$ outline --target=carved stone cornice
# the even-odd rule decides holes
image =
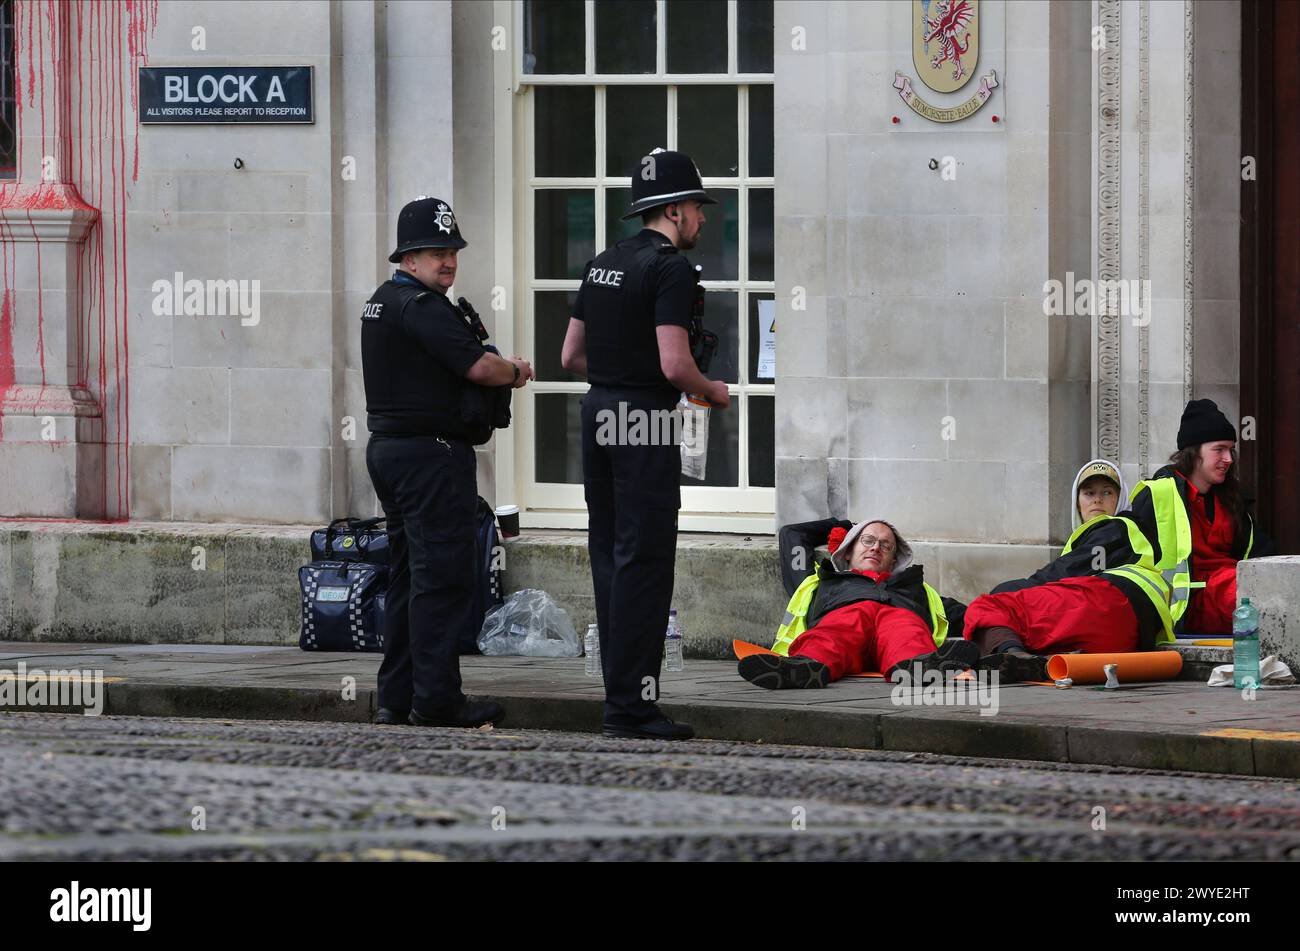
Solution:
[[[1104,37],[1103,48],[1098,51],[1098,83],[1097,280],[1114,281],[1120,278],[1121,222],[1120,88],[1121,0],[1098,0],[1098,16]],[[1118,461],[1120,445],[1120,317],[1103,307],[1097,319],[1097,439],[1099,456]]]
[[[1138,275],[1140,287],[1146,287],[1150,276],[1150,15],[1150,0],[1141,0],[1139,7],[1138,76]],[[1146,313],[1135,329],[1138,335],[1138,402],[1137,415],[1138,445],[1137,449],[1139,472],[1145,473],[1151,470],[1150,449],[1150,374],[1149,327],[1151,315]]]
[[[74,185],[66,183],[31,185],[16,183],[0,184],[0,240],[13,242],[61,243],[76,244],[83,241],[99,217],[98,211],[83,200]]]
[[[1194,119],[1193,96],[1194,35],[1193,6],[1191,0],[1184,0],[1184,143],[1184,253],[1183,374],[1184,403],[1192,398],[1194,343],[1193,323],[1194,281],[1194,219],[1193,215],[1194,177]]]

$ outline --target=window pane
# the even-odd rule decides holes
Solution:
[[[774,136],[773,113],[773,87],[769,85],[754,85],[748,87],[749,105],[749,164],[748,175],[756,177],[767,177],[774,175],[773,146]]]
[[[16,83],[19,77],[15,66],[14,17],[15,3],[5,0],[0,5],[0,179],[12,179],[16,177],[17,152],[16,125],[17,103]]]
[[[537,482],[582,484],[583,480],[581,442],[581,394],[536,393],[534,399],[536,420],[535,443],[535,478]]]
[[[593,87],[538,86],[531,89],[536,98],[534,118],[535,134],[535,175],[539,177],[589,177],[595,175],[595,92]]]
[[[535,276],[540,279],[578,279],[585,264],[595,256],[594,213],[594,192],[589,189],[538,189],[535,193]]]
[[[666,70],[671,73],[725,73],[727,69],[727,0],[666,0]]]
[[[739,0],[737,14],[738,42],[738,70],[743,73],[773,73],[773,48],[774,26],[772,0]]]
[[[749,486],[774,487],[774,396],[751,395],[747,397],[748,413],[748,444]]]
[[[667,97],[666,86],[608,86],[606,92],[606,175],[613,177],[630,176],[639,166],[639,160],[657,147],[665,147],[667,139]]]
[[[705,296],[704,327],[719,336],[718,347],[707,375],[711,379],[720,379],[730,383],[737,383],[739,360],[738,294],[733,291],[708,291]]]
[[[534,293],[534,339],[532,358],[538,381],[574,381],[579,378],[563,368],[560,361],[562,347],[577,296],[577,291],[545,291]]]
[[[656,3],[652,0],[597,0],[595,7],[596,55],[596,72],[604,74],[643,74],[656,72]]]
[[[611,246],[623,238],[637,234],[643,227],[640,215],[624,222],[620,217],[627,212],[631,203],[631,188],[607,188],[606,193],[606,218],[605,247]]]
[[[524,8],[524,72],[532,74],[585,74],[585,16],[583,0],[526,0]]]
[[[689,154],[704,177],[734,177],[738,175],[738,145],[737,90],[735,86],[682,86],[677,89],[678,109],[678,149]]]
[[[773,191],[769,189],[751,189],[747,191],[749,202],[748,238],[749,244],[749,279],[757,281],[774,281],[774,252],[773,248],[774,222]]]
[[[696,248],[688,252],[692,263],[702,265],[704,270],[702,276],[705,281],[737,280],[739,275],[738,264],[738,237],[739,229],[738,192],[734,189],[724,189],[709,187],[708,192],[719,204],[703,206],[706,221]]]
[[[749,294],[748,313],[748,348],[747,383],[775,383],[775,378],[770,375],[759,375],[759,363],[764,333],[765,329],[760,322],[759,313],[760,313],[759,302],[775,300],[771,293]],[[768,322],[769,329],[775,322],[774,309]]]
[[[738,454],[739,412],[740,400],[738,395],[733,394],[731,407],[724,410],[710,409],[706,468],[704,481],[682,476],[682,486],[738,487]]]

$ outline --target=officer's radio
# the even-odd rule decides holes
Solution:
[[[458,307],[463,313],[472,330],[481,342],[485,342],[490,336],[478,313],[466,298],[460,297],[458,301]]]
[[[462,391],[461,416],[472,444],[481,445],[489,439],[493,430],[507,428],[511,421],[511,403],[512,387],[508,385],[491,387],[480,386],[467,381]],[[489,334],[478,313],[466,298],[460,297],[456,308],[487,351],[501,355],[497,347],[486,343]]]
[[[704,299],[705,291],[701,283],[702,273],[702,266],[696,264],[693,269],[695,284],[695,293],[690,320],[689,339],[693,359],[701,374],[707,374],[718,345],[718,335],[705,329],[703,325]]]

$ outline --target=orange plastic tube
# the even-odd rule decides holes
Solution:
[[[1177,650],[1145,652],[1082,654],[1059,654],[1050,656],[1047,667],[1048,675],[1054,680],[1069,678],[1076,684],[1099,684],[1105,682],[1104,666],[1111,664],[1117,665],[1116,676],[1120,682],[1158,681],[1176,678],[1181,670],[1183,658]]]

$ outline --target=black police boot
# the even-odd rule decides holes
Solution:
[[[1000,683],[1013,683],[1031,681],[1046,681],[1050,679],[1047,672],[1049,656],[1037,655],[1019,647],[997,652],[980,658],[977,664],[979,670],[998,670]]]
[[[824,688],[830,683],[830,669],[825,665],[807,657],[786,657],[773,654],[754,654],[739,660],[738,671],[743,678],[756,685],[768,689],[791,689]]]
[[[381,707],[377,710],[374,723],[386,725],[406,725],[408,722],[409,711],[397,710]]]
[[[412,709],[409,714],[409,724],[415,726],[476,728],[488,723],[497,724],[503,722],[505,714],[504,708],[500,704],[490,701],[476,701],[466,700],[460,707],[431,716],[425,716]]]
[[[603,735],[607,737],[670,740],[688,740],[694,737],[693,728],[688,725],[677,723],[661,714],[648,720],[631,725],[614,724],[606,722],[603,726]]]

